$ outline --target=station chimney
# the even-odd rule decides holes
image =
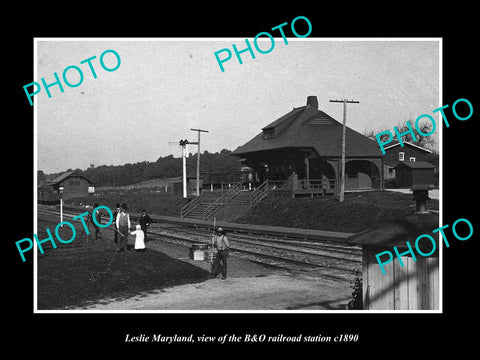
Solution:
[[[307,106],[309,106],[315,109],[318,109],[318,100],[316,96],[308,96],[307,99]]]

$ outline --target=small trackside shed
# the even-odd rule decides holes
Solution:
[[[349,243],[363,246],[362,247],[363,310],[439,310],[439,287],[440,283],[439,270],[439,242],[438,233],[433,234],[432,230],[439,228],[439,219],[437,214],[412,214],[400,221],[386,224],[375,229],[357,234],[348,239]],[[415,241],[421,234],[429,234],[435,241],[435,252],[425,257],[418,254],[415,247]],[[385,273],[383,273],[375,255],[387,250],[393,254],[393,261],[383,265]],[[426,237],[417,243],[422,252],[426,254],[433,250],[433,244]],[[406,241],[409,241],[415,255],[415,261],[408,251]],[[395,245],[401,255],[402,267],[393,249]],[[388,253],[380,256],[381,261],[386,263],[388,259]]]
[[[384,175],[385,179],[395,179],[395,172],[394,167],[400,163],[406,161],[415,161],[419,162],[422,161],[429,162],[433,155],[432,151],[421,147],[409,142],[404,141],[402,147],[398,141],[392,145],[385,147],[384,164]],[[434,170],[438,172],[438,168]]]
[[[396,188],[410,188],[416,185],[430,185],[433,187],[435,183],[434,170],[435,166],[427,162],[419,161],[404,161],[406,162],[401,162],[395,166],[396,180]]]
[[[82,175],[78,171],[74,170],[72,171],[68,171],[62,174],[50,181],[44,183],[39,186],[37,191],[38,195],[38,201],[43,203],[48,202],[55,202],[59,200],[58,189],[63,186],[63,199],[65,200],[74,197],[86,196],[94,192],[93,182]]]

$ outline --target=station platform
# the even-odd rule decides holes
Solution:
[[[109,301],[104,299],[99,303],[79,308],[77,310],[120,311],[153,311],[210,312],[239,311],[256,312],[286,310],[294,311],[345,310],[345,306],[351,298],[351,290],[348,283],[324,279],[309,273],[294,273],[278,269],[270,268],[243,258],[231,255],[228,260],[228,273],[226,281],[220,277],[197,283],[180,285],[140,294],[126,299]],[[173,258],[187,262],[204,270],[210,271],[210,264],[205,261],[189,259],[189,247],[153,239],[147,243],[147,250],[153,250],[162,252]]]

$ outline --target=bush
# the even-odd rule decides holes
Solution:
[[[361,271],[357,269],[356,271],[355,269],[355,278],[350,282],[350,286],[353,290],[352,295],[353,299],[347,303],[347,310],[363,310],[363,288],[362,275]]]

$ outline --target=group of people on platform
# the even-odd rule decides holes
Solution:
[[[117,252],[128,252],[128,234],[135,236],[135,240],[134,247],[135,251],[140,252],[145,251],[145,245],[147,241],[147,229],[152,221],[146,210],[142,210],[139,221],[134,231],[130,231],[131,225],[130,215],[127,211],[127,204],[116,203],[116,209],[113,214],[114,238],[114,243],[117,244]],[[220,227],[215,229],[212,239],[211,246],[217,250],[215,258],[210,272],[215,279],[221,271],[222,279],[226,279],[227,273],[227,259],[229,255],[229,243],[225,231]],[[89,219],[95,229],[94,239],[97,240],[99,236],[103,238],[99,228],[93,220],[93,215],[101,224],[101,216],[98,209],[95,214],[91,213]],[[98,208],[97,202],[93,208]]]
[[[121,204],[117,203],[115,212],[113,213],[114,217],[114,242],[118,245],[117,252],[128,251],[128,235],[135,235],[135,240],[134,247],[135,251],[145,251],[145,245],[147,241],[147,229],[152,220],[147,214],[146,210],[142,210],[140,218],[135,230],[130,233],[131,223],[129,214],[127,211],[127,206],[125,203]]]
[[[117,244],[117,252],[128,251],[128,234],[135,236],[135,240],[134,247],[135,251],[145,251],[145,245],[147,241],[147,229],[152,220],[145,210],[142,210],[141,216],[135,230],[131,232],[131,225],[130,216],[127,210],[127,206],[124,202],[123,204],[117,203],[116,205],[116,209],[113,214],[113,219],[112,223],[114,228],[114,243]],[[98,225],[93,220],[93,215],[97,221],[101,223],[101,215],[97,209],[94,214],[90,213],[89,218],[89,222],[91,222],[95,230],[94,241],[103,236]],[[94,208],[98,207],[98,203],[94,203]]]

